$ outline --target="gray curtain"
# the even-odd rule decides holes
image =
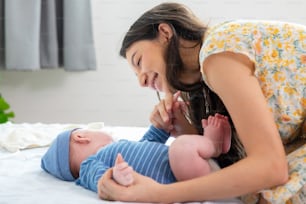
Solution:
[[[51,69],[60,67],[70,71],[87,70],[96,70],[96,62],[93,35],[90,0],[0,0],[0,68],[10,70],[37,70],[45,68]]]

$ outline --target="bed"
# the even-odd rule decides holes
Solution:
[[[23,123],[17,124],[9,122],[0,125],[0,181],[1,185],[0,196],[0,204],[11,204],[42,203],[46,204],[61,203],[69,204],[76,203],[84,203],[88,204],[103,203],[125,203],[116,201],[114,202],[100,200],[96,193],[92,192],[74,184],[74,182],[67,182],[59,180],[43,171],[40,167],[40,159],[47,149],[54,137],[61,131],[68,129],[79,127],[85,127],[91,129],[102,129],[113,135],[116,140],[123,138],[134,140],[138,140],[147,129],[143,127],[127,127],[107,126],[100,122],[85,124],[52,124],[34,123],[36,124]],[[226,204],[243,204],[237,199],[231,199],[222,201],[208,202],[203,202],[203,204],[221,203]]]

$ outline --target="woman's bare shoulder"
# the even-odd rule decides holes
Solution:
[[[220,80],[224,77],[221,76],[226,76],[228,77],[242,75],[249,75],[249,76],[254,74],[254,64],[246,55],[238,53],[230,52],[226,51],[228,52],[223,52],[211,55],[204,60],[201,71],[203,76],[207,84],[214,89],[214,82],[217,82],[219,78]]]

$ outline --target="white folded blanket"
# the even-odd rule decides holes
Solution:
[[[24,123],[20,124],[16,124],[9,122],[0,125],[0,146],[10,152],[16,152],[22,149],[25,149],[38,147],[42,147],[50,145],[53,139],[62,131],[77,128],[99,129],[103,128],[104,124],[103,122],[92,123],[86,124],[46,124],[38,123],[32,124]]]

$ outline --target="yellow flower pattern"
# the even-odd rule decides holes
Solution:
[[[272,21],[252,21],[239,20],[225,22],[208,29],[199,55],[200,65],[210,55],[226,51],[244,54],[254,63],[255,67],[254,75],[257,77],[268,104],[273,114],[283,142],[286,145],[298,137],[303,135],[303,124],[305,130],[306,104],[306,26],[284,22]],[[266,189],[260,192],[265,199],[272,203],[306,203],[306,145],[304,145],[287,156],[289,165],[290,179],[285,185],[279,186],[272,189]],[[204,74],[202,78],[206,81]],[[248,199],[255,196],[251,195]],[[304,129],[304,135],[306,134]]]

